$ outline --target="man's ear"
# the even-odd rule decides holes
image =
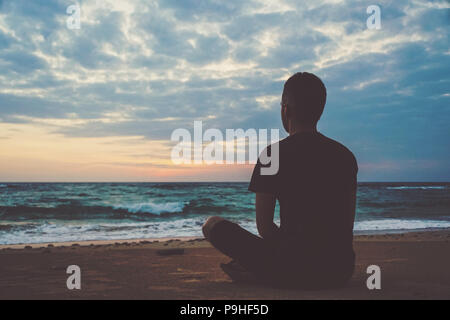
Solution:
[[[289,120],[290,120],[291,114],[292,113],[290,108],[288,104],[286,104],[285,107],[285,114],[288,119]]]
[[[281,114],[282,122],[283,126],[287,133],[289,133],[289,123],[288,106],[284,104],[281,110]]]

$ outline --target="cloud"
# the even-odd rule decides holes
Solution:
[[[0,53],[0,60],[4,70],[12,71],[15,73],[29,73],[33,72],[37,70],[46,68],[46,64],[45,61],[34,55],[23,51],[11,51],[7,50]]]
[[[70,137],[142,136],[149,140],[169,140],[171,131],[180,127],[191,128],[194,120],[204,120],[205,127],[228,128],[282,128],[279,116],[279,101],[284,81],[296,71],[311,71],[323,78],[328,90],[328,103],[319,126],[323,132],[347,144],[362,162],[408,160],[425,161],[432,159],[444,162],[450,158],[448,146],[450,112],[448,106],[450,60],[448,24],[450,20],[448,2],[406,1],[379,1],[382,12],[382,29],[369,31],[366,26],[366,2],[332,1],[214,1],[81,1],[81,30],[66,29],[66,8],[73,2],[53,0],[44,2],[19,0],[0,2],[0,118],[1,122],[43,124],[43,119],[60,119],[65,121],[46,123],[49,131]]]

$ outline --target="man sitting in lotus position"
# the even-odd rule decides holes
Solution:
[[[203,227],[203,233],[213,246],[234,260],[230,263],[222,266],[223,270],[235,281],[254,281],[275,285],[311,288],[328,288],[342,286],[351,278],[354,268],[355,257],[352,244],[355,211],[357,164],[354,155],[343,145],[317,132],[316,125],[323,111],[326,100],[326,89],[322,81],[313,74],[304,72],[295,74],[286,81],[282,95],[281,110],[282,123],[289,136],[278,142],[278,151],[279,171],[272,175],[261,174],[264,161],[259,160],[254,169],[249,188],[256,196],[256,223],[260,237],[245,230],[236,224],[217,216],[208,218]],[[280,209],[280,227],[273,222],[275,206],[278,199]],[[277,148],[269,146],[268,152]]]

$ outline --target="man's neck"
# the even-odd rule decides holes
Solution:
[[[293,124],[291,122],[290,126],[289,135],[293,135],[297,133],[303,132],[304,133],[315,133],[317,132],[317,128],[316,125],[311,125]]]

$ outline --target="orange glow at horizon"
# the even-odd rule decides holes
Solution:
[[[197,165],[174,165],[170,158],[171,145],[169,140],[148,140],[141,136],[88,138],[89,137],[68,137],[51,132],[52,126],[43,126],[39,124],[8,124],[2,123],[0,127],[0,181],[9,182],[19,181],[27,182],[40,181],[44,182],[125,181],[248,181],[253,168],[253,164],[237,165],[209,165],[205,164]]]

